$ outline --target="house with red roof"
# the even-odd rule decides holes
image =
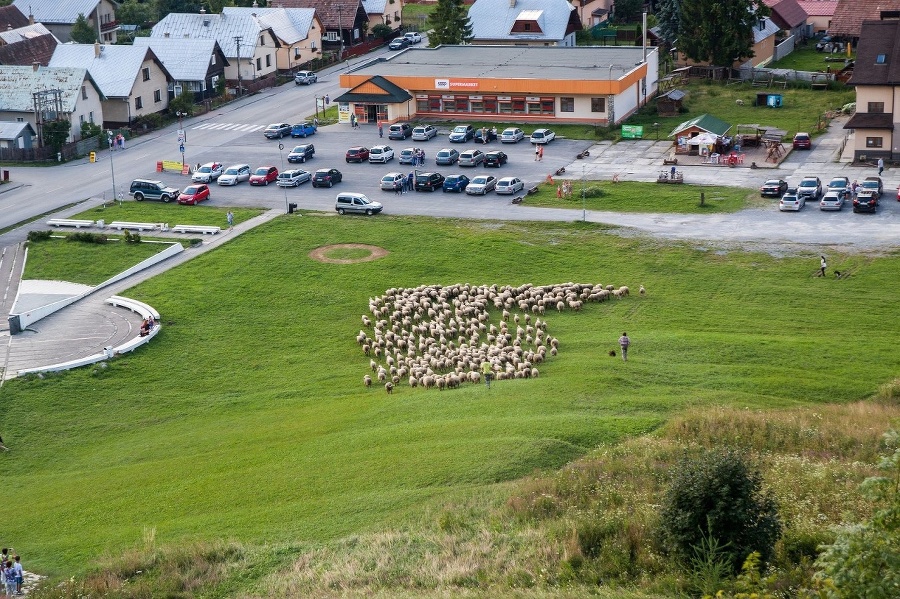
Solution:
[[[810,37],[826,32],[830,27],[838,2],[837,0],[798,0],[798,3],[808,15],[807,23],[811,33]]]
[[[777,26],[789,36],[792,35],[798,40],[809,36],[807,26],[807,20],[808,16],[804,9],[799,5],[798,0],[763,0],[765,5],[770,9],[771,13],[770,17]]]

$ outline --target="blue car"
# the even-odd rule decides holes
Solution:
[[[291,131],[291,136],[295,138],[300,137],[305,138],[316,133],[316,126],[309,122],[305,122],[293,125]]]
[[[446,177],[443,184],[443,192],[454,192],[459,193],[463,192],[471,180],[466,175],[458,174],[454,174]]]

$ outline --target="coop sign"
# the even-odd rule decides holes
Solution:
[[[622,125],[621,136],[624,139],[641,139],[643,135],[643,126],[637,125]]]
[[[452,79],[434,79],[435,90],[445,90],[465,88],[478,88],[478,81],[467,81]]]

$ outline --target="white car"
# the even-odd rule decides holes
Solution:
[[[192,174],[191,181],[197,183],[210,183],[218,178],[224,172],[224,167],[221,163],[211,162],[203,165]]]
[[[368,161],[371,163],[386,163],[394,158],[394,150],[389,146],[381,145],[370,147]]]
[[[820,210],[826,211],[827,210],[833,210],[840,211],[843,206],[847,192],[839,190],[828,190],[822,198],[819,204]]]
[[[805,205],[805,198],[797,192],[797,188],[789,188],[787,192],[782,197],[779,203],[779,211],[800,211]]]
[[[504,129],[500,136],[501,143],[516,143],[524,139],[525,135],[523,130],[519,128],[510,127],[510,128]]]
[[[402,173],[392,172],[383,176],[380,183],[380,189],[388,191],[395,191],[402,188],[403,183],[407,176]]]
[[[524,188],[524,182],[520,179],[516,177],[505,177],[496,182],[495,191],[498,194],[513,194],[523,190]]]
[[[479,175],[472,179],[465,189],[466,195],[484,195],[495,188],[497,180],[494,176],[488,175]]]
[[[301,169],[285,170],[279,174],[276,180],[276,185],[280,187],[296,187],[303,183],[311,180],[311,173]]]
[[[406,32],[403,37],[408,40],[410,44],[416,44],[421,43],[422,39],[421,35],[417,32]]]
[[[555,133],[551,130],[542,128],[534,131],[530,137],[530,142],[533,144],[545,144],[550,142],[555,139]]]
[[[417,141],[427,141],[437,135],[438,131],[433,125],[421,125],[414,128],[412,134],[412,140]]]
[[[238,164],[227,167],[221,176],[219,176],[217,182],[219,186],[232,186],[244,181],[248,181],[250,176],[250,168],[249,164]]]

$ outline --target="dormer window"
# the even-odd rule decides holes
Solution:
[[[886,62],[886,54],[878,54],[876,58],[876,64],[885,64]]]
[[[524,23],[524,31],[531,31],[531,23]]]

